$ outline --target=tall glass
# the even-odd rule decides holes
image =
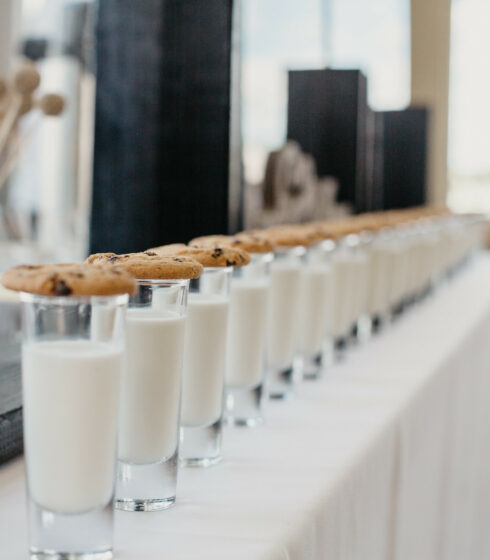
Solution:
[[[124,343],[126,295],[99,297],[52,297],[21,293],[23,321],[22,366],[27,494],[31,557],[37,560],[59,558],[96,560],[112,558],[113,536],[113,502],[116,468],[117,430]]]
[[[304,265],[301,270],[300,317],[299,337],[300,341],[300,350],[303,361],[303,375],[305,379],[316,379],[322,376],[327,354],[329,312],[332,305],[332,272],[330,261],[334,243],[328,240],[308,248]]]
[[[251,254],[251,262],[246,267],[234,267],[231,283],[230,316],[225,378],[226,392],[226,417],[228,422],[240,426],[255,427],[263,422],[262,408],[265,392],[266,354],[266,343],[270,288],[270,266],[273,259],[273,253]]]
[[[174,504],[176,496],[179,438],[179,428],[185,328],[187,309],[188,280],[138,280],[138,292],[130,298],[127,316],[127,337],[122,388],[118,452],[118,473],[116,495],[116,508],[129,511],[152,511],[165,509]]]
[[[191,281],[189,289],[188,318],[186,327],[181,425],[181,442],[180,459],[184,465],[204,467],[215,464],[222,459],[221,451],[224,395],[224,380],[230,293],[231,267],[219,268],[206,268],[200,278]]]
[[[300,305],[301,271],[306,252],[305,248],[301,246],[276,248],[274,261],[271,266],[271,281],[270,316],[268,334],[268,391],[270,398],[277,399],[287,398],[293,394],[294,385],[302,377],[302,364],[299,349],[299,315]]]

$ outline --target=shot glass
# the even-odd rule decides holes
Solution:
[[[343,357],[349,343],[353,320],[353,309],[355,298],[356,283],[355,274],[355,261],[351,248],[345,243],[345,238],[341,238],[338,242],[335,250],[332,256],[332,265],[334,277],[334,286],[332,300],[333,304],[332,325],[331,330],[333,341],[335,359],[338,360]]]
[[[176,498],[183,358],[184,354],[184,339],[187,308],[188,280],[138,280],[138,291],[129,301],[126,323],[127,339],[123,375],[119,424],[118,457],[118,471],[116,493],[116,508],[128,511],[155,511],[165,509],[173,505]]]
[[[271,281],[270,314],[268,333],[268,374],[267,381],[269,397],[273,399],[284,399],[293,395],[294,384],[302,378],[302,363],[299,351],[299,332],[300,324],[299,319],[301,284],[301,270],[307,250],[303,246],[291,247],[280,247],[275,249],[275,257],[271,267]]]
[[[352,317],[352,332],[356,342],[364,342],[368,340],[372,333],[372,325],[371,316],[369,312],[369,296],[371,277],[371,269],[373,265],[372,254],[372,246],[373,236],[368,232],[363,232],[358,235],[349,236],[353,238],[352,242],[351,250],[353,254],[353,261],[354,269],[353,274],[355,285],[355,289],[353,294],[354,302],[354,307]]]
[[[368,301],[368,307],[374,332],[378,332],[385,327],[388,322],[390,315],[390,306],[389,302],[391,265],[390,234],[388,231],[383,231],[376,234],[371,245],[371,260],[369,290]]]
[[[30,557],[39,560],[58,558],[103,560],[112,558],[113,536],[113,501],[115,484],[118,417],[122,371],[127,295],[100,297],[54,297],[21,293],[23,326],[22,362],[24,425]],[[101,329],[100,316],[104,319]]]
[[[180,460],[185,466],[208,467],[221,461],[222,432],[224,401],[224,380],[230,294],[231,267],[214,268],[206,267],[199,279],[191,280],[189,291],[188,314],[185,341],[181,424],[181,439]]]
[[[301,270],[300,307],[300,350],[303,362],[303,378],[308,379],[317,379],[321,377],[325,366],[328,349],[328,327],[330,307],[332,303],[332,270],[330,261],[334,244],[330,239],[308,248],[306,255],[305,263]]]
[[[225,413],[227,422],[235,425],[253,427],[259,425],[263,422],[262,408],[265,392],[266,356],[266,344],[270,288],[270,268],[273,257],[272,253],[251,254],[251,262],[247,266],[234,268],[231,283],[230,309],[225,377],[226,394],[225,405]]]

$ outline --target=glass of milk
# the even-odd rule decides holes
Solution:
[[[230,310],[225,374],[226,396],[226,417],[228,422],[235,425],[253,427],[263,423],[262,406],[265,393],[266,355],[266,344],[270,289],[270,268],[274,253],[251,253],[251,261],[246,267],[234,267],[231,284]]]
[[[334,241],[326,240],[308,248],[306,255],[306,261],[301,270],[301,275],[299,328],[300,350],[303,361],[303,375],[305,379],[316,379],[322,376],[327,354],[329,329],[329,319],[333,303],[332,298],[333,292],[331,259],[335,246]]]
[[[364,302],[368,266],[365,254],[359,247],[359,240],[357,235],[348,235],[337,240],[337,248],[332,259],[332,264],[335,276],[333,302],[334,302],[333,335],[336,359],[341,358],[351,340],[351,336],[355,330]]]
[[[126,347],[124,360],[119,427],[118,454],[118,472],[116,494],[116,508],[128,511],[155,511],[165,509],[174,504],[176,496],[184,340],[187,310],[188,280],[138,280],[138,291],[129,301],[126,323]]]
[[[301,269],[304,263],[306,249],[302,246],[294,247],[276,247],[274,252],[275,258],[271,265],[271,281],[270,316],[267,341],[268,347],[268,377],[267,381],[269,398],[282,399],[290,397],[293,393],[294,385],[302,375],[302,364],[299,349],[299,333],[300,323],[299,319],[301,284]]]
[[[71,296],[59,297],[43,296],[21,293],[23,321],[22,365],[26,474],[28,494],[28,509],[31,556],[35,558],[112,558],[113,534],[113,503],[116,469],[117,432],[125,325],[126,295],[81,297]]]
[[[389,319],[390,315],[390,276],[392,272],[391,242],[390,241],[391,235],[390,230],[381,230],[376,234],[370,247],[371,255],[370,277],[368,297],[368,307],[374,331],[378,331],[385,326]]]
[[[230,296],[230,284],[232,267],[205,267],[199,279],[191,280],[189,288],[188,313],[185,340],[181,425],[181,437],[180,460],[186,466],[206,467],[218,463],[222,458],[221,450],[224,401],[224,383]]]

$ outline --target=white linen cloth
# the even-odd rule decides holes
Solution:
[[[490,558],[490,257],[481,255],[472,265],[374,339],[349,351],[345,361],[331,368],[323,381],[302,383],[295,400],[267,403],[266,426],[255,430],[226,429],[223,463],[211,469],[181,469],[176,507],[159,513],[116,513],[115,551],[120,560],[383,560],[482,560]],[[0,468],[0,559],[15,560],[26,557],[23,461],[18,460]]]

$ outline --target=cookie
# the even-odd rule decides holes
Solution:
[[[117,265],[123,268],[134,277],[138,279],[192,279],[197,278],[202,274],[203,268],[196,260],[182,256],[165,256],[149,250],[144,252],[124,254],[119,255],[112,253],[100,253],[89,256],[85,263],[92,264],[107,263],[111,265]]]
[[[156,252],[161,255],[186,256],[195,260],[205,267],[222,267],[235,266],[239,267],[247,265],[250,261],[250,254],[242,249],[224,244],[225,245],[188,246],[181,244],[172,244],[151,249],[149,250]]]
[[[290,225],[288,226],[277,226],[262,231],[261,234],[276,246],[283,247],[303,246],[308,247],[321,241],[325,236],[320,234],[319,232],[304,226]]]
[[[136,282],[126,271],[119,267],[107,266],[90,266],[86,264],[50,264],[46,265],[21,265],[8,270],[2,274],[1,281],[4,287],[13,290],[48,296],[100,296],[122,294],[133,294],[136,289]]]
[[[274,246],[271,241],[260,235],[260,232],[251,231],[253,232],[241,232],[232,236],[218,235],[213,235],[196,238],[189,243],[189,245],[194,246],[225,245],[242,249],[250,253],[267,253],[273,251]]]

